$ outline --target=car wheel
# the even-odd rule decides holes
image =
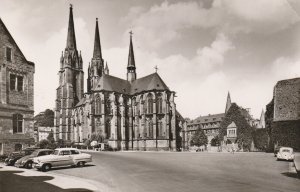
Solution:
[[[85,163],[86,162],[81,161],[77,163],[77,166],[80,167],[84,167]]]
[[[30,161],[26,163],[25,166],[27,169],[32,169],[32,162]]]
[[[42,167],[42,171],[45,172],[49,171],[50,169],[51,171],[51,165],[49,164],[44,164]]]

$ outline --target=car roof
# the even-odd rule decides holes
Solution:
[[[54,150],[79,150],[76,148],[57,148]]]
[[[39,149],[35,150],[40,152],[41,151],[54,151],[51,149]]]
[[[293,150],[293,148],[289,147],[281,147],[280,150],[286,149]]]

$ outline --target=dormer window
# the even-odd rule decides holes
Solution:
[[[6,47],[6,60],[9,62],[13,61],[12,60],[12,49],[8,47]]]

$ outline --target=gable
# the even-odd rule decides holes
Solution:
[[[15,60],[21,60],[21,61],[33,66],[34,66],[34,63],[27,60],[10,33],[1,19],[0,17],[0,40],[1,38],[0,45],[0,49],[1,49],[0,53],[0,57],[3,58],[4,58],[6,49],[6,47],[8,47],[12,49],[12,53]]]

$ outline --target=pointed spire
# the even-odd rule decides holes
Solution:
[[[134,67],[135,69],[135,63],[134,54],[132,40],[132,33],[133,35],[132,31],[128,32],[130,33],[130,42],[129,51],[128,62],[128,66],[126,67]]]
[[[70,5],[69,22],[68,28],[67,43],[66,48],[73,49],[77,50],[76,49],[76,44],[75,31],[74,27],[73,14],[73,8],[71,3]]]
[[[94,43],[94,47],[93,58],[102,58],[101,47],[100,38],[99,31],[98,22],[98,18],[96,18],[95,36]]]
[[[109,69],[106,61],[105,70],[104,71],[106,72],[103,72],[107,75],[109,75]]]
[[[230,93],[228,90],[227,100],[226,105],[225,112],[226,114],[231,106],[231,100]]]

